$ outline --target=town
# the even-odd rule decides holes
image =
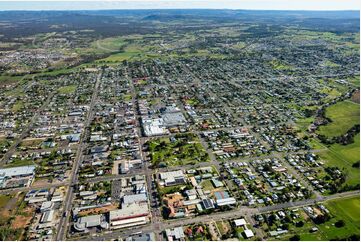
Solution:
[[[279,13],[280,19],[270,22],[272,14],[257,19],[255,13],[245,11],[250,20],[235,17],[227,12],[210,11],[208,16],[201,10],[194,10],[187,21],[170,13],[119,13],[126,25],[113,33],[99,24],[92,28],[91,20],[101,18],[95,14],[73,15],[81,29],[71,29],[60,12],[58,22],[38,23],[39,32],[24,34],[28,19],[19,22],[9,13],[0,18],[0,25],[8,27],[0,32],[0,237],[4,240],[77,240],[178,241],[211,240],[360,240],[360,162],[360,102],[359,11],[346,17],[339,13],[339,21],[354,28],[339,27],[331,15],[318,17],[330,23],[321,26],[306,12],[301,20],[289,13]],[[134,23],[134,18],[141,15],[144,25]],[[119,21],[111,14],[103,12],[104,18]],[[81,18],[89,18],[89,24]]]

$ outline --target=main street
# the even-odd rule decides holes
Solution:
[[[69,184],[68,189],[66,194],[66,198],[63,205],[63,213],[60,219],[58,227],[56,236],[56,240],[65,240],[67,229],[67,223],[69,219],[71,212],[71,205],[74,195],[73,191],[73,187],[78,181],[78,177],[77,173],[82,160],[82,156],[88,134],[88,128],[93,118],[94,112],[94,106],[97,99],[97,95],[102,76],[102,73],[99,73],[94,88],[91,100],[89,107],[88,114],[85,122],[83,134],[81,136],[78,147],[75,160],[73,166],[70,178],[71,183]]]

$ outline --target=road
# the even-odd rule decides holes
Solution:
[[[214,220],[215,221],[225,219],[235,219],[244,216],[251,217],[257,214],[270,212],[275,211],[282,209],[289,209],[301,207],[316,204],[314,203],[324,202],[336,199],[342,198],[360,196],[360,191],[351,191],[327,196],[323,196],[319,198],[304,200],[302,201],[290,202],[279,204],[256,208],[245,207],[243,206],[239,208],[232,210],[223,212],[213,213],[210,215],[204,215],[193,217],[183,218],[185,219],[169,220],[163,221],[163,226],[162,230],[154,230],[153,226],[150,224],[140,227],[123,230],[107,232],[99,234],[95,237],[91,235],[86,236],[75,239],[76,240],[104,240],[108,241],[120,237],[124,238],[129,236],[137,231],[148,232],[153,232],[159,236],[163,230],[169,228],[173,228],[179,226],[183,226],[194,223],[206,223]]]
[[[245,162],[260,159],[274,158],[278,158],[282,155],[287,155],[304,154],[309,152],[314,153],[320,152],[324,150],[310,150],[308,151],[299,151],[284,153],[274,152],[270,155],[259,157],[243,157],[230,160],[228,161],[233,162]],[[146,171],[144,167],[142,170],[133,170],[125,174],[114,175],[104,176],[86,179],[85,182],[92,182],[109,181],[119,179],[125,177],[130,177],[136,175],[145,175]],[[7,189],[0,190],[0,194],[4,194],[18,192],[22,192],[29,191],[35,189],[40,189],[42,188],[47,189],[55,187],[70,185],[70,181],[60,183],[44,185],[38,185],[34,186],[17,188]],[[218,161],[212,160],[209,162],[203,162],[192,165],[175,166],[162,168],[158,168],[156,172],[161,172],[172,171],[181,169],[185,170],[209,166],[213,165],[219,168],[220,162]],[[144,144],[144,139],[140,137],[140,143]],[[71,184],[78,184],[83,182],[76,181]],[[143,165],[150,165],[147,162]],[[144,152],[141,154],[145,157]],[[152,172],[148,168],[148,172]]]
[[[94,115],[94,106],[97,99],[98,89],[101,81],[102,75],[102,71],[97,77],[97,78],[89,107],[88,114],[85,122],[84,129],[83,133],[80,139],[77,151],[70,178],[71,183],[69,184],[67,192],[65,201],[63,205],[63,212],[61,213],[61,217],[57,229],[56,240],[65,240],[67,229],[67,224],[69,217],[71,213],[71,209],[72,201],[74,196],[73,189],[73,185],[77,184],[78,180],[78,175],[77,175],[79,167],[81,163],[83,151],[86,143],[85,141],[88,136],[87,132]],[[62,215],[65,213],[65,216]]]

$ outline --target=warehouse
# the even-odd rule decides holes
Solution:
[[[33,177],[35,173],[35,166],[31,165],[32,166],[25,166],[9,168],[0,169],[0,188],[10,188],[17,187],[28,186],[31,184]]]
[[[145,136],[155,136],[159,135],[168,134],[169,133],[167,129],[165,128],[163,119],[162,118],[158,118],[156,119],[142,119],[142,123],[143,129]]]
[[[123,204],[123,206],[121,209],[113,210],[109,212],[109,219],[112,230],[113,229],[129,227],[147,223],[148,221],[149,210],[148,205],[147,203],[133,203],[131,204],[126,204],[128,205]]]

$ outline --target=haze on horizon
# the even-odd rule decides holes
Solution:
[[[94,10],[117,9],[238,9],[261,10],[360,10],[360,5],[358,0],[304,0],[300,1],[278,0],[202,0],[173,0],[169,1],[161,0],[121,0],[113,1],[109,0],[105,1],[93,0],[80,0],[72,1],[68,0],[62,1],[53,0],[44,1],[22,0],[6,1],[0,0],[0,10]]]

